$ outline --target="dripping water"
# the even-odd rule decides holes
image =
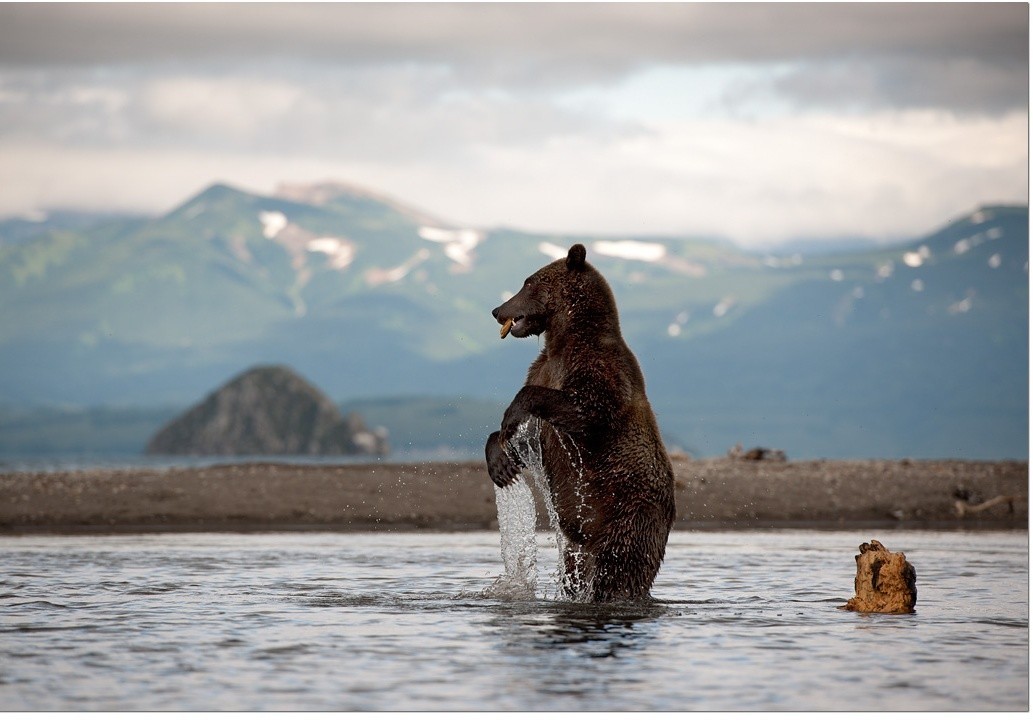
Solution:
[[[516,594],[522,598],[534,597],[538,589],[537,556],[538,547],[535,535],[537,515],[532,486],[540,496],[547,513],[550,527],[555,536],[558,553],[557,565],[550,577],[558,590],[557,596],[569,600],[585,600],[591,593],[590,573],[580,575],[589,567],[587,555],[579,548],[571,548],[572,543],[560,529],[559,519],[550,490],[544,464],[541,442],[542,423],[540,419],[532,417],[520,425],[509,443],[523,464],[520,479],[506,488],[496,490],[496,498],[504,572],[487,591],[491,596]],[[553,429],[577,473],[576,495],[578,500],[577,517],[584,523],[587,505],[582,493],[583,465],[579,451],[568,435],[569,447],[559,432]],[[568,570],[565,560],[569,554],[578,561]]]
[[[539,485],[539,490],[549,497],[550,520],[555,531],[560,551],[560,559],[557,573],[562,589],[570,600],[585,602],[590,601],[594,582],[594,568],[588,553],[568,539],[560,530],[558,520],[548,489],[545,475],[543,471]],[[588,519],[588,506],[584,493],[584,465],[580,450],[570,435],[553,429],[556,434],[557,440],[567,456],[572,468],[577,472],[573,490],[576,498],[575,515],[582,538],[584,534],[584,526]],[[569,556],[574,566],[568,569],[565,560]]]
[[[535,533],[537,520],[534,498],[527,483],[521,479],[504,488],[496,488],[496,502],[500,534],[504,573],[486,590],[485,595],[510,600],[534,599],[537,585],[537,542]]]

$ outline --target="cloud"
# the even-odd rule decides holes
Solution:
[[[526,96],[467,87],[450,73],[434,66],[413,66],[335,69],[312,63],[294,64],[269,70],[259,64],[238,68],[235,72],[125,71],[118,76],[81,69],[55,69],[41,76],[35,71],[0,70],[0,137],[14,133],[25,139],[60,140],[74,145],[205,148],[217,151],[320,155],[338,159],[393,161],[414,156],[445,161],[488,144],[534,149],[556,137],[573,134],[612,137],[641,131],[634,119],[614,119],[537,94]]]
[[[208,57],[278,54],[319,59],[399,59],[431,61],[514,52],[556,60],[577,56],[615,59],[624,65],[645,58],[657,61],[772,60],[802,57],[827,57],[865,53],[914,52],[938,56],[968,54],[1006,57],[1024,54],[1028,8],[1018,3],[863,4],[549,3],[351,3],[319,4],[271,3],[260,6],[228,3],[150,4],[82,4],[6,4],[0,13],[3,22],[1,59],[14,62],[112,62],[165,59],[188,51]]]
[[[612,232],[633,234],[693,232],[728,237],[748,245],[766,245],[791,237],[833,237],[854,234],[890,239],[924,232],[973,205],[973,198],[1023,202],[1028,157],[1013,152],[1026,136],[1026,115],[1016,112],[1003,123],[991,119],[963,118],[935,112],[891,113],[855,119],[826,115],[778,119],[759,124],[749,120],[695,120],[665,123],[650,134],[627,140],[606,151],[589,143],[562,143],[533,158],[500,150],[490,159],[496,184],[492,188],[499,198],[520,197],[520,206],[535,218],[539,230]],[[550,176],[565,189],[560,204],[528,193],[536,178]],[[478,196],[475,200],[482,212],[503,212],[500,201]]]
[[[1028,57],[1028,6],[1018,3],[832,3],[828,4],[586,3],[531,3],[133,4],[10,4],[0,5],[0,63],[10,66],[181,62],[186,57],[198,62],[234,62],[261,57],[291,58],[344,65],[425,64],[447,66],[466,82],[509,87],[555,87],[588,82],[611,82],[653,64],[779,63],[861,65],[876,73],[883,100],[910,102],[909,90],[921,89],[931,69],[944,60],[965,68],[967,93],[931,93],[930,102],[967,104],[992,90],[992,108],[1025,106]],[[927,71],[904,73],[895,93],[890,85],[911,65]],[[846,89],[852,85],[850,73],[839,73]],[[982,76],[992,80],[977,93]]]
[[[459,223],[488,227],[506,225],[543,231],[612,234],[705,234],[727,237],[758,247],[789,238],[861,235],[890,239],[923,233],[981,201],[1024,202],[1028,158],[1013,151],[1024,142],[1027,126],[1024,113],[1011,114],[1002,121],[934,112],[886,113],[859,119],[827,114],[757,123],[747,120],[695,120],[664,123],[618,140],[578,135],[557,136],[535,151],[491,143],[444,163],[422,154],[392,161],[329,157],[318,154],[135,149],[105,150],[0,142],[1,213],[74,201],[77,207],[111,208],[114,197],[127,209],[167,210],[215,178],[266,193],[282,181],[333,178],[356,179]]]
[[[251,78],[172,77],[157,79],[147,83],[140,94],[140,109],[144,118],[161,130],[193,135],[208,134],[229,138],[252,138],[268,123],[277,121],[293,113],[305,100],[305,92],[300,88],[281,81]]]
[[[282,181],[345,180],[382,190],[460,223],[590,233],[709,233],[759,245],[785,238],[851,236],[901,237],[921,232],[984,201],[1024,201],[1028,193],[1028,8],[1018,4],[451,4],[0,4],[0,215],[58,206],[161,212],[216,179],[267,192]]]
[[[1028,69],[1026,65],[989,63],[969,57],[956,58],[892,58],[848,59],[820,64],[797,64],[772,82],[771,89],[799,105],[810,107],[836,107],[852,109],[879,108],[946,108],[966,113],[1002,114],[1028,105]]]

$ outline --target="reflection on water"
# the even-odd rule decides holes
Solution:
[[[545,652],[561,656],[568,653],[584,658],[625,658],[654,638],[652,623],[666,614],[662,604],[638,608],[594,608],[584,605],[579,608],[573,603],[557,604],[547,614],[535,613],[527,616],[504,612],[487,624],[498,632],[501,643],[513,654],[536,656]]]
[[[662,605],[634,608],[598,608],[569,603],[553,605],[548,612],[513,615],[502,613],[487,623],[497,640],[499,655],[516,670],[506,680],[506,709],[619,710],[649,709],[680,710],[678,704],[657,700],[636,699],[636,694],[669,695],[649,679],[652,664],[643,662],[643,657],[659,639],[660,627],[656,622],[667,614]]]
[[[852,592],[855,546],[867,537],[841,532],[675,533],[650,604],[594,606],[555,601],[548,588],[536,599],[512,599],[486,593],[502,569],[498,534],[290,534],[0,538],[0,709],[7,710],[966,710],[1024,710],[1028,705],[1028,540],[1025,533],[887,533],[877,536],[892,549],[905,551],[918,570],[919,605],[913,616],[865,616],[836,610]],[[538,538],[544,578],[555,563],[555,541],[544,533]]]

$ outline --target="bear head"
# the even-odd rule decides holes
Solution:
[[[502,326],[502,338],[509,333],[519,338],[546,333],[554,337],[576,324],[590,334],[593,329],[600,332],[611,329],[618,330],[616,304],[611,291],[604,278],[586,260],[586,249],[581,243],[570,247],[566,257],[546,265],[526,279],[520,291],[504,303],[493,310],[492,314]]]

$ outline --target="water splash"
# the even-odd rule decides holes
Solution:
[[[535,597],[538,583],[537,560],[538,549],[536,536],[537,516],[535,501],[528,479],[534,474],[525,470],[521,472],[522,478],[504,488],[495,488],[504,573],[485,591],[485,595],[511,600],[531,599]],[[520,425],[511,441],[515,450],[525,464],[537,454],[537,467],[544,473],[540,458],[540,447],[536,454],[532,447],[537,442],[540,425],[538,420],[532,418]]]
[[[585,602],[590,601],[594,582],[594,566],[591,562],[591,556],[571,540],[560,530],[558,518],[548,489],[544,470],[538,488],[549,497],[550,521],[555,532],[560,551],[559,565],[557,571],[557,579],[565,597],[570,600]],[[584,494],[584,465],[580,450],[570,435],[554,429],[559,444],[566,454],[576,477],[573,488],[576,501],[574,512],[581,536],[584,537],[584,526],[588,519],[589,507]]]
[[[589,556],[562,533],[544,464],[541,441],[542,423],[539,418],[531,418],[520,425],[510,441],[513,449],[522,462],[521,480],[506,489],[495,489],[505,573],[488,591],[493,594],[526,588],[533,595],[537,590],[537,542],[534,535],[537,516],[532,488],[541,496],[557,544],[558,560],[554,572],[548,575],[557,588],[556,597],[566,600],[587,600],[591,587]],[[563,436],[553,429],[577,473],[575,492],[578,502],[576,513],[579,520],[584,524],[587,505],[582,494],[583,464],[579,450],[568,435],[569,446],[563,440]]]
[[[534,498],[530,488],[525,481],[519,480],[505,488],[496,488],[496,502],[501,542],[501,550],[504,566],[504,574],[497,578],[485,592],[486,596],[508,600],[534,599],[537,587],[537,540],[535,535],[537,520]]]
[[[547,513],[550,527],[554,533],[558,551],[558,563],[550,578],[560,590],[557,596],[562,596],[563,582],[565,571],[564,560],[568,542],[566,536],[560,530],[559,519],[549,487],[547,474],[545,469],[541,443],[541,420],[533,417],[519,427],[511,442],[524,467],[521,474],[529,486],[533,486],[542,500]]]

